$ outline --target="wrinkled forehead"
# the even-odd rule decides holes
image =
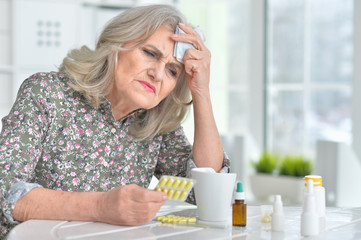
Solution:
[[[158,27],[152,28],[147,30],[138,38],[134,40],[128,42],[123,45],[127,45],[130,46],[133,48],[139,47],[140,46],[144,44],[156,34],[159,33],[159,30],[167,30],[171,32],[171,33],[175,33],[177,26],[177,24],[173,24],[168,22],[164,22],[163,24]],[[128,43],[132,43],[133,44],[128,44]]]

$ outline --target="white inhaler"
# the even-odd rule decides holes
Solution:
[[[284,231],[285,225],[285,217],[283,209],[283,203],[281,197],[281,195],[276,195],[275,198],[273,206],[273,212],[272,216],[271,227],[273,232],[280,232]]]
[[[322,232],[324,231],[326,223],[325,222],[326,199],[325,196],[325,189],[322,185],[322,176],[316,175],[308,175],[304,177],[305,182],[305,187],[303,193],[303,202],[304,204],[306,200],[307,190],[307,184],[309,179],[313,180],[313,189],[315,197],[316,203],[316,209],[319,219],[319,231]]]
[[[306,237],[311,236],[317,236],[319,233],[319,218],[316,207],[316,199],[313,185],[313,181],[314,180],[310,179],[307,182],[307,191],[305,194],[302,211],[301,218],[301,235]]]

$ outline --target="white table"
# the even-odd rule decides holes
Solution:
[[[62,239],[66,240],[75,239],[88,239],[101,240],[115,239],[119,240],[124,239],[170,239],[174,240],[181,239],[245,239],[249,240],[256,239],[270,239],[274,240],[291,239],[303,239],[300,234],[300,221],[301,207],[284,207],[286,219],[285,227],[285,231],[280,233],[275,233],[265,229],[261,222],[261,214],[259,206],[248,206],[247,223],[247,227],[212,227],[200,225],[181,225],[165,223],[161,223],[154,220],[144,225],[131,227],[125,226],[116,226],[107,224],[90,222],[73,222],[63,221],[33,220],[27,221],[15,227],[10,233],[8,237],[9,240],[43,240]],[[361,239],[361,207],[359,208],[346,209],[338,208],[327,208],[326,215],[326,230],[320,236],[305,239],[334,239],[336,240]],[[174,215],[195,216],[197,215],[196,207],[188,204],[175,205],[169,202],[160,211],[157,215],[166,215],[174,212]]]

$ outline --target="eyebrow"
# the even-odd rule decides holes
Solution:
[[[151,44],[147,44],[149,45],[145,45],[151,47],[161,59],[162,57],[163,59],[164,55],[158,48]],[[175,61],[168,63],[174,67],[179,68],[177,69],[182,70],[182,64],[175,60]]]

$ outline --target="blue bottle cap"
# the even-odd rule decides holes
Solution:
[[[237,189],[235,195],[235,199],[238,200],[244,200],[245,198],[245,193],[243,191],[242,182],[237,182]]]
[[[242,182],[238,182],[237,185],[237,192],[243,192]]]

